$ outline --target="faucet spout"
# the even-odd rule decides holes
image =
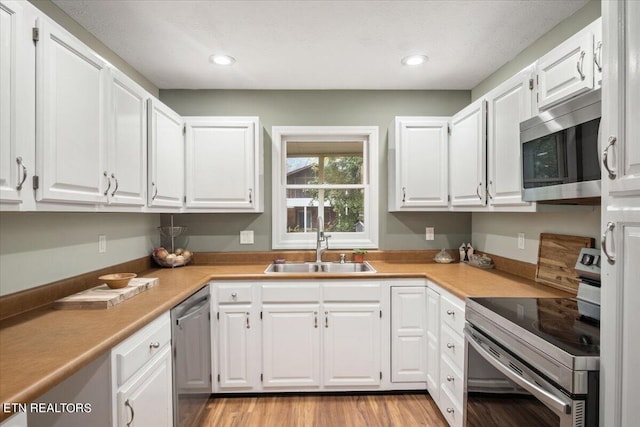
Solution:
[[[322,263],[322,256],[324,252],[328,249],[328,240],[331,236],[324,232],[324,227],[323,218],[318,215],[317,222],[316,250],[316,263]],[[325,243],[323,248],[323,242]]]

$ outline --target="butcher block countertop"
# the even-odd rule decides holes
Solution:
[[[160,284],[108,310],[56,310],[51,307],[37,309],[0,322],[0,401],[4,403],[31,402],[95,359],[212,280],[271,280],[356,278],[360,280],[394,278],[427,278],[446,290],[461,298],[477,296],[567,297],[572,295],[534,282],[494,270],[483,270],[459,263],[447,264],[420,264],[371,261],[371,265],[378,271],[374,274],[263,274],[267,265],[225,265],[191,266],[173,269],[153,269],[142,276],[159,278]],[[0,421],[11,415],[1,411]]]

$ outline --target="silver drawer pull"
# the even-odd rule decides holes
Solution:
[[[133,422],[135,415],[134,410],[130,403],[129,399],[128,398],[125,402],[125,407],[127,407],[130,409],[131,415],[131,420],[128,422],[126,424],[127,427],[130,427]]]
[[[447,343],[447,345],[446,345],[448,349],[452,349],[456,347],[455,346],[453,343]]]
[[[447,413],[453,414],[455,411],[454,409],[449,407],[449,408],[446,409]]]
[[[250,329],[250,313],[248,312],[246,312],[246,328],[249,329]]]
[[[152,349],[156,349],[160,347],[160,343],[158,342],[152,342],[149,344],[149,348]]]
[[[449,375],[446,378],[447,381],[450,382],[454,381],[454,377],[453,377]]]
[[[446,314],[451,316],[455,315],[455,311],[453,310],[448,310],[447,309]]]

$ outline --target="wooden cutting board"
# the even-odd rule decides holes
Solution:
[[[581,249],[594,247],[594,238],[545,233],[541,233],[536,274],[536,281],[557,288],[574,293],[577,293],[579,279],[574,269],[577,260]]]
[[[159,278],[133,278],[126,287],[118,289],[111,289],[105,284],[77,293],[55,301],[54,308],[59,309],[108,309],[142,292],[159,284]]]

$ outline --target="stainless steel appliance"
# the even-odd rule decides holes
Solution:
[[[598,137],[601,114],[601,91],[597,90],[582,95],[546,111],[520,124],[520,134],[523,181],[523,199],[527,201],[544,201],[580,203],[599,203],[600,193],[600,168],[598,144]]]
[[[171,310],[173,359],[174,409],[174,427],[196,426],[212,390],[211,375],[211,359],[210,298],[209,287],[205,286]]]
[[[469,298],[466,303],[465,348],[466,371],[465,380],[464,418],[467,426],[500,426],[504,425],[598,427],[599,371],[600,338],[599,333],[599,302],[591,288],[599,287],[599,251],[588,250],[579,257],[576,270],[586,269],[590,277],[580,285],[579,298]],[[584,294],[591,298],[583,299]]]

